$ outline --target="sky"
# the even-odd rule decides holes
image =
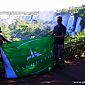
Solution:
[[[83,5],[81,4],[85,4],[85,0],[0,0],[0,11],[46,11],[59,9],[68,8],[72,6],[77,7]]]

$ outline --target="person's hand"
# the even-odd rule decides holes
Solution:
[[[52,36],[57,37],[57,35],[55,34]]]
[[[9,43],[11,43],[11,41],[6,41]]]

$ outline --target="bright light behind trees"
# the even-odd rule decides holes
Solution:
[[[85,0],[1,0],[0,3],[0,11],[46,11],[60,9],[65,8],[69,8],[69,6],[76,6],[74,7],[81,6],[83,4],[85,4]]]

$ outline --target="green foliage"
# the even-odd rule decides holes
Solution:
[[[83,51],[83,47],[85,42],[85,33],[83,32],[81,32],[76,35],[78,36],[71,36],[66,38],[65,41],[65,59],[67,59],[67,60],[71,58],[73,58],[77,56],[80,56]]]
[[[13,38],[12,41],[14,39],[15,41],[15,38],[25,39],[30,38],[33,36],[36,37],[47,35],[48,31],[45,30],[47,29],[43,29],[43,23],[41,21],[35,22],[36,21],[30,22],[29,22],[25,20],[17,18],[16,20],[15,18],[15,22],[13,25],[13,23],[8,26],[8,28],[10,31],[11,38]]]
[[[0,24],[1,29],[2,33],[6,38],[10,38],[11,34],[10,36],[10,31],[11,31],[8,27],[8,23],[3,21],[1,21]]]
[[[84,5],[80,8],[79,9],[78,13],[79,15],[82,19],[80,24],[83,30],[85,26],[85,5]]]
[[[1,29],[3,32],[3,34],[5,37],[13,40],[14,39],[15,41],[15,38],[26,39],[32,37],[30,36],[35,36],[36,37],[48,35],[49,30],[46,29],[50,27],[49,26],[47,27],[44,26],[45,22],[44,24],[43,22],[39,20],[37,21],[35,20],[31,22],[29,22],[23,19],[17,18],[18,19],[14,19],[14,23],[13,23],[9,25],[8,24],[7,22],[3,21],[0,22]],[[85,23],[85,6],[84,5],[80,7],[72,7],[68,9],[63,9],[59,12],[64,13],[68,13],[69,12],[75,15],[76,14],[80,14],[78,15],[82,17],[81,24],[80,22],[82,29],[84,29]],[[32,14],[32,15],[36,13],[35,12],[33,13]],[[70,38],[67,40],[70,41]],[[37,13],[38,15],[38,12]]]

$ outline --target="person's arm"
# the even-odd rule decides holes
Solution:
[[[55,37],[59,38],[63,38],[64,36],[63,32],[62,35],[58,36],[55,35]]]
[[[3,37],[3,41],[10,42],[5,38]]]
[[[56,26],[55,26],[51,35],[54,36],[55,36],[55,30]]]

